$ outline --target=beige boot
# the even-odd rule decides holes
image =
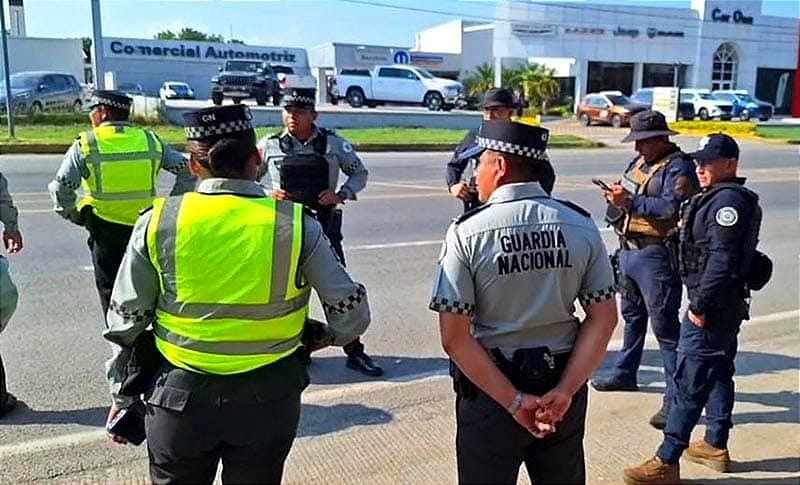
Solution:
[[[698,440],[691,443],[684,453],[684,457],[688,460],[696,463],[704,465],[718,472],[725,473],[729,470],[730,462],[729,453],[727,449],[719,449],[709,444],[704,440]]]
[[[653,457],[637,467],[625,469],[623,473],[624,482],[629,485],[675,485],[680,483],[680,472],[678,464],[669,465],[664,463],[657,457]]]

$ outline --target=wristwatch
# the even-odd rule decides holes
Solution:
[[[523,399],[523,393],[518,390],[512,402],[506,410],[513,416],[518,412],[521,407]]]

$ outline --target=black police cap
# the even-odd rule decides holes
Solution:
[[[252,115],[248,107],[244,105],[227,105],[229,106],[212,107],[186,113],[183,115],[185,131],[187,140],[195,140],[216,139],[228,136],[234,136],[253,132]]]
[[[738,160],[740,154],[738,145],[734,139],[728,135],[721,133],[708,135],[699,142],[698,151],[688,154],[693,158],[699,161],[709,161],[721,159],[734,159]]]
[[[95,90],[92,95],[88,104],[89,109],[102,105],[124,110],[130,111],[133,102],[132,98],[122,92],[111,90]]]
[[[484,150],[489,150],[516,155],[536,161],[549,161],[546,151],[549,135],[549,130],[539,127],[516,122],[500,120],[483,121],[476,139],[477,147],[462,152],[458,158],[462,160],[478,156]]]
[[[503,107],[513,108],[517,106],[517,102],[512,92],[505,88],[491,88],[485,93],[482,108]]]
[[[290,88],[287,89],[282,102],[284,107],[314,107],[316,104],[316,89],[312,88]]]

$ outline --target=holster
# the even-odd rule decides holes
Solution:
[[[460,398],[472,400],[476,398],[478,394],[478,387],[469,380],[452,360],[449,360],[449,374],[453,380],[453,390]]]
[[[523,392],[539,396],[543,395],[552,389],[557,385],[568,360],[570,354],[551,354],[548,347],[541,347],[517,349],[509,361],[498,348],[493,348],[490,352],[500,370],[512,383],[517,389]]]
[[[323,231],[328,238],[332,240],[342,240],[342,235],[341,231],[342,227],[342,209],[323,208],[316,211],[316,218],[322,227]]]
[[[154,332],[149,329],[141,333],[134,342],[132,347],[130,356],[125,368],[125,376],[120,387],[119,394],[124,396],[137,397],[149,390],[152,385],[158,371],[166,361],[155,345],[155,339]]]
[[[678,231],[676,230],[670,232],[664,240],[664,244],[669,256],[670,265],[674,272],[680,272],[680,258],[679,254],[680,240]]]
[[[326,323],[307,317],[304,324],[302,337],[301,338],[302,347],[298,351],[298,355],[305,364],[310,364],[311,348],[316,344],[323,341],[329,341],[331,337],[331,334]]]

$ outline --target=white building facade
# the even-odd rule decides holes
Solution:
[[[762,15],[762,0],[693,0],[689,9],[573,3],[533,3],[506,1],[498,4],[493,24],[481,24],[451,22],[417,35],[419,49],[429,50],[438,45],[451,46],[453,37],[459,37],[464,72],[486,62],[496,67],[536,62],[554,68],[562,86],[562,99],[569,95],[575,103],[588,92],[611,89],[630,93],[641,87],[672,86],[718,89],[744,89],[758,97],[774,104],[777,113],[789,113],[798,70],[798,19]]]

